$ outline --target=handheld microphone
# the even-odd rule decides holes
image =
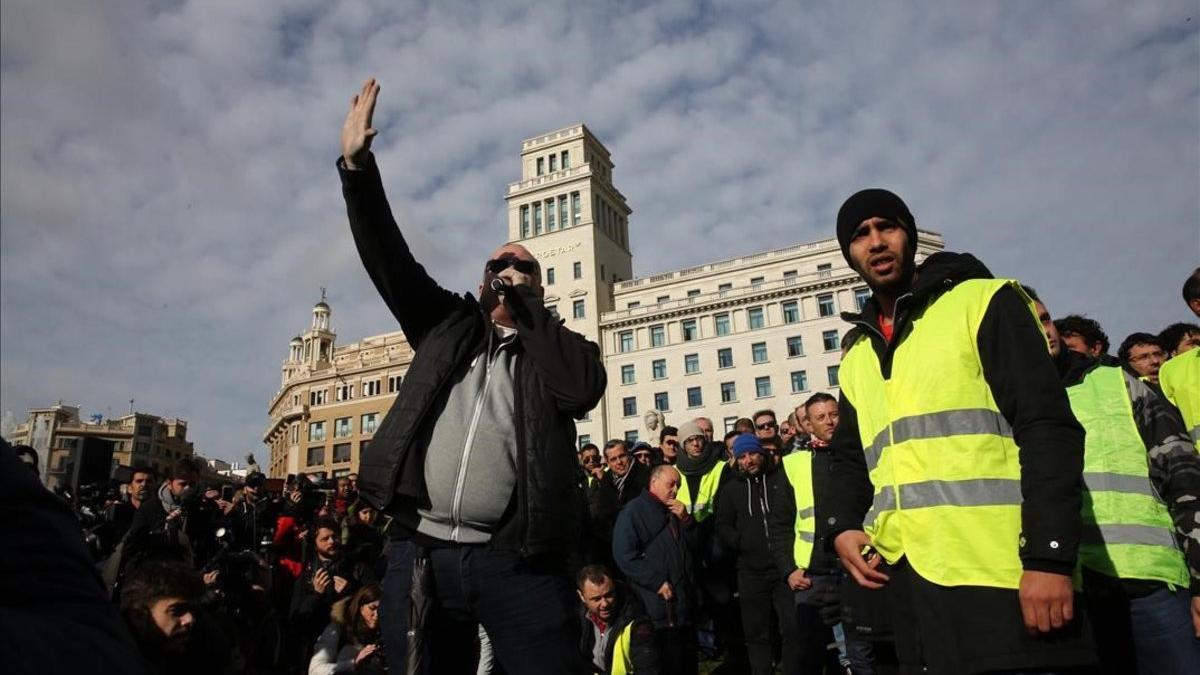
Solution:
[[[511,284],[507,283],[503,278],[497,277],[490,282],[490,289],[497,293],[504,293],[511,288]]]

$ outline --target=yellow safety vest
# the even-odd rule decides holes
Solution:
[[[1181,412],[1190,435],[1197,449],[1200,450],[1200,349],[1194,349],[1169,359],[1159,370],[1159,382],[1162,392]]]
[[[633,666],[631,655],[631,631],[634,622],[630,621],[621,631],[614,646],[610,671],[610,675],[628,675],[635,672]]]
[[[815,539],[815,502],[813,494],[812,473],[813,454],[806,451],[794,451],[783,458],[783,468],[795,494],[796,514],[794,524],[794,562],[798,568],[806,569],[810,566]]]
[[[875,495],[863,524],[875,548],[891,564],[905,555],[916,572],[926,579],[942,586],[970,585],[1017,589],[1023,569],[1019,557],[1022,499],[1018,450],[1009,424],[1000,412],[983,373],[977,345],[978,329],[994,294],[1007,285],[1020,293],[1030,310],[1030,320],[1040,327],[1032,304],[1015,280],[978,279],[963,281],[912,313],[904,335],[896,335],[891,377],[886,380],[870,340],[859,338],[842,361],[839,376],[842,392],[856,409],[861,441]]]
[[[697,522],[705,520],[714,513],[715,505],[715,498],[726,463],[719,460],[710,471],[701,477],[697,497],[693,501],[688,484],[687,477],[680,473],[681,483],[677,495],[677,499],[687,506],[687,510]]]
[[[1123,371],[1118,367],[1100,366],[1089,372],[1081,382],[1067,389],[1073,412],[1086,431],[1084,472],[1083,531],[1079,552],[1080,564],[1115,578],[1156,580],[1182,587],[1188,586],[1189,573],[1174,536],[1174,526],[1167,508],[1149,479],[1147,450],[1136,425]]]

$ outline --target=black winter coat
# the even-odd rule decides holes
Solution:
[[[373,283],[398,322],[415,354],[397,397],[362,456],[359,471],[361,496],[378,508],[394,515],[401,530],[414,527],[416,510],[429,504],[424,478],[425,451],[436,417],[446,398],[452,376],[485,349],[491,323],[471,294],[459,295],[442,288],[415,259],[391,213],[373,155],[359,171],[349,171],[338,161],[351,230],[359,253]],[[518,551],[526,556],[567,553],[577,549],[583,501],[577,493],[574,418],[582,418],[602,398],[607,381],[598,346],[566,328],[551,315],[534,289],[520,284],[503,297],[517,324],[515,420],[518,441],[516,490],[490,542],[494,548]]]
[[[695,579],[692,552],[695,524],[689,516],[684,522],[677,519],[650,492],[645,492],[620,511],[613,533],[613,556],[618,566],[627,577],[636,594],[656,627],[664,627],[670,624],[687,625],[693,620],[694,590]],[[656,593],[664,582],[669,582],[675,594],[670,606]],[[675,519],[677,527],[669,527],[671,519]]]

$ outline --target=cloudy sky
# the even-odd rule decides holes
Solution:
[[[1036,285],[1055,313],[1082,312],[1101,320],[1112,338],[1189,318],[1178,291],[1200,256],[1200,12],[1198,2],[817,3],[837,6],[807,10],[797,2],[458,3],[201,0],[149,1],[5,0],[2,6],[2,91],[0,189],[0,410],[16,413],[64,399],[91,413],[120,415],[134,397],[138,409],[188,419],[198,452],[229,459],[257,450],[288,339],[307,326],[321,286],[327,287],[342,342],[396,328],[355,259],[334,165],[347,100],[369,74],[382,81],[376,148],[394,207],[421,257],[450,289],[471,289],[486,255],[505,235],[503,191],[518,176],[521,139],[583,120],[614,153],[614,180],[630,201],[635,273],[644,274],[830,235],[840,200],[862,186],[888,186],[904,196],[922,226],[945,233],[948,248],[975,252],[997,273]]]

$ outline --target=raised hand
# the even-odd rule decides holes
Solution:
[[[358,169],[364,163],[373,138],[378,132],[372,126],[373,114],[378,93],[380,88],[374,78],[369,78],[364,84],[360,92],[354,95],[341,132],[342,155],[347,169]]]

